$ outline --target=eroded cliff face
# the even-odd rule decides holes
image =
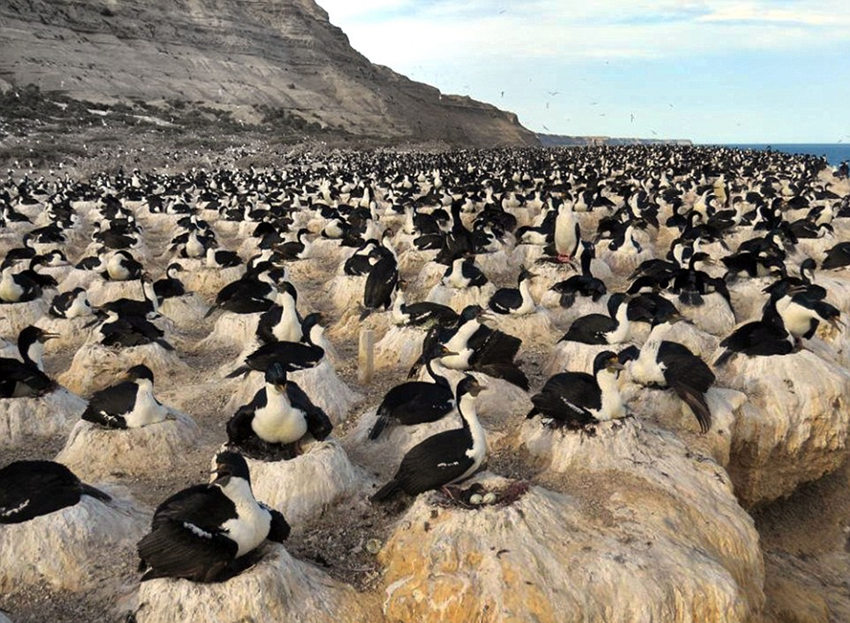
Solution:
[[[520,125],[515,115],[465,97],[442,95],[436,88],[409,80],[385,67],[374,65],[351,47],[345,34],[329,22],[327,13],[311,0],[157,0],[141,3],[112,0],[8,0],[0,5],[0,80],[13,85],[36,84],[43,90],[61,90],[78,99],[110,101],[133,98],[148,101],[175,99],[224,106],[250,119],[251,107],[260,104],[288,110],[313,121],[358,135],[423,140],[439,140],[470,145],[539,144],[535,135]]]

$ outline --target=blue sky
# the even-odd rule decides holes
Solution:
[[[686,138],[699,142],[850,142],[850,0],[787,1],[781,0],[630,1],[504,0],[318,0],[334,24],[344,29],[354,47],[371,60],[447,92],[468,95],[517,113],[526,128],[562,134]]]

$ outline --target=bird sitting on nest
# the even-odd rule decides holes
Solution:
[[[83,495],[91,496],[103,502],[108,502],[112,499],[105,493],[84,483],[65,466],[57,462],[38,460],[34,461],[16,461],[0,469],[0,524],[10,524],[21,523],[78,504]]]
[[[433,489],[439,489],[464,480],[475,473],[483,463],[487,453],[487,444],[485,432],[478,419],[475,407],[475,397],[484,389],[474,377],[467,375],[458,384],[456,391],[456,404],[462,427],[441,432],[424,440],[409,450],[403,459],[394,477],[370,498],[372,502],[385,501],[402,491],[411,496]]]
[[[228,442],[264,460],[292,459],[301,453],[300,443],[308,433],[319,442],[325,439],[332,433],[333,426],[325,412],[314,405],[307,395],[296,383],[289,381],[283,364],[274,361],[265,372],[265,386],[258,391],[250,403],[239,408],[227,424]]]
[[[81,416],[83,420],[96,423],[106,428],[120,429],[137,428],[161,422],[168,418],[168,410],[153,396],[153,385],[154,377],[152,372],[146,365],[137,365],[128,370],[125,380],[95,393],[89,400],[89,404]]]
[[[28,326],[19,333],[17,344],[21,361],[9,358],[0,358],[0,398],[33,397],[39,397],[57,388],[57,384],[43,372],[42,354],[44,342],[59,337],[57,334],[49,333],[35,326]]]
[[[623,367],[615,353],[611,351],[603,351],[594,357],[593,374],[569,371],[557,374],[549,378],[539,392],[530,398],[534,406],[527,415],[527,419],[541,414],[549,427],[563,427],[574,430],[582,429],[609,420],[620,419],[627,415],[618,388],[618,376]]]
[[[252,563],[251,557],[246,557],[266,540],[281,543],[289,537],[290,527],[281,513],[257,501],[252,492],[248,464],[239,453],[228,450],[218,454],[215,458],[212,482],[187,488],[171,496],[158,506],[154,514],[150,533],[138,541],[137,550],[141,561],[139,570],[144,572],[141,581],[165,577],[183,578],[198,582],[222,581],[237,575]]]

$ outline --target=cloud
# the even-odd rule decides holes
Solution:
[[[522,122],[533,128],[549,127],[564,133],[624,135],[628,134],[703,137],[776,137],[787,132],[786,139],[807,140],[836,132],[846,115],[816,113],[825,103],[810,94],[828,91],[835,102],[846,101],[850,76],[843,60],[850,43],[850,1],[841,0],[599,0],[577,3],[554,0],[526,0],[522,3],[505,0],[319,0],[334,23],[344,29],[354,47],[371,60],[447,92],[467,94],[518,113]],[[656,106],[658,94],[662,93],[668,106]]]
[[[612,0],[588,2],[578,6],[558,0],[529,0],[519,5],[502,0],[472,0],[462,3],[446,0],[365,0],[355,3],[345,0],[324,0],[332,20],[345,28],[355,46],[378,62],[447,61],[458,58],[470,59],[516,57],[577,59],[586,58],[654,58],[759,49],[789,50],[799,46],[814,47],[850,40],[850,3],[822,0],[819,4],[770,0],[744,2],[723,0],[697,1],[638,0],[626,3]]]
[[[733,22],[775,24],[791,24],[803,26],[826,26],[834,24],[836,17],[846,23],[846,13],[843,18],[841,14],[816,8],[808,7],[804,10],[799,8],[776,8],[759,3],[734,3],[727,6],[720,7],[707,14],[700,16],[697,21],[704,22]]]

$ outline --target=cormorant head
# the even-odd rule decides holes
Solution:
[[[314,326],[320,323],[324,320],[324,315],[320,312],[312,312],[306,316],[303,320],[303,326],[308,328],[308,330]]]
[[[286,386],[287,380],[287,374],[284,366],[280,361],[276,361],[269,365],[265,373],[265,380],[267,384],[273,385],[280,389]]]
[[[427,354],[429,360],[431,359],[445,357],[449,356],[458,355],[458,353],[451,351],[448,347],[438,342],[435,343]]]
[[[43,343],[51,339],[60,337],[60,335],[58,334],[47,332],[40,328],[30,325],[25,328],[19,333],[18,340],[18,344],[20,352],[25,352],[31,345],[37,342]]]
[[[173,273],[180,272],[184,270],[180,263],[175,262],[168,265],[166,271],[166,275],[170,278],[175,278]]]
[[[285,281],[280,285],[281,292],[286,292],[292,297],[293,301],[297,303],[297,298],[298,294],[296,288],[291,282]]]
[[[129,369],[126,375],[127,380],[131,381],[136,380],[146,379],[153,383],[154,379],[153,372],[145,365],[136,365]]]
[[[609,298],[607,305],[607,307],[610,317],[615,318],[617,314],[617,312],[621,305],[627,304],[630,299],[630,296],[624,293],[614,293]]]
[[[607,350],[600,353],[595,357],[593,367],[594,377],[603,370],[616,374],[623,369],[623,365],[619,360],[618,355],[612,351]]]
[[[520,283],[524,280],[528,279],[529,280],[537,276],[536,274],[529,271],[522,265],[518,278],[518,283]]]
[[[801,275],[811,278],[812,277],[811,273],[816,269],[816,261],[812,258],[807,258],[800,264]]]
[[[212,472],[215,476],[212,482],[223,487],[227,485],[231,478],[241,478],[245,480],[250,484],[250,477],[248,465],[242,455],[235,451],[231,450],[224,450],[216,455],[214,461],[214,467]]]
[[[468,394],[471,396],[476,397],[479,393],[485,389],[485,387],[479,384],[478,380],[474,377],[470,375],[465,375],[458,384],[456,390],[456,395],[458,402],[462,396]]]
[[[469,305],[463,309],[460,316],[461,324],[480,317],[484,311],[482,307],[478,305]]]

